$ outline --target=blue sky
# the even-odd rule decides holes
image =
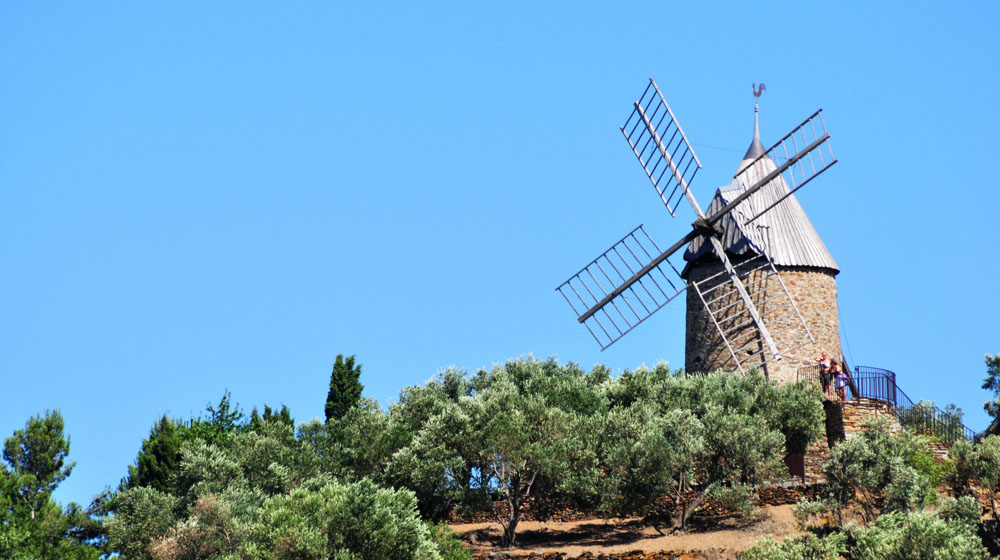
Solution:
[[[243,407],[287,404],[298,421],[322,416],[331,365],[338,353],[358,355],[366,394],[387,405],[405,385],[422,383],[446,366],[475,369],[528,353],[621,370],[664,360],[683,366],[684,302],[675,302],[603,354],[553,288],[641,222],[662,246],[681,236],[686,219],[669,219],[618,130],[651,75],[656,78],[705,165],[693,187],[703,203],[730,177],[752,138],[753,82],[769,87],[761,100],[761,137],[767,146],[821,106],[839,163],[798,196],[837,261],[842,332],[852,363],[891,368],[910,397],[960,405],[974,430],[986,427],[983,354],[1000,352],[998,133],[1000,47],[995,34],[996,2],[969,2],[943,10],[935,3],[648,3],[610,6],[603,3],[225,3],[140,6],[133,3],[66,4],[49,10],[30,3],[7,4],[0,25],[0,434],[7,437],[33,414],[58,407],[66,418],[76,469],[56,498],[83,502],[123,476],[153,422],[162,414],[189,418],[228,390]]]

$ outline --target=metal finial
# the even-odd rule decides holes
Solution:
[[[753,91],[755,98],[759,98],[763,92],[767,89],[764,83],[760,84],[759,88],[758,88],[756,83],[755,82],[752,86]]]
[[[759,105],[755,103],[755,112],[754,135],[754,142],[758,143],[760,142],[759,129],[759,117],[758,119],[759,111]]]

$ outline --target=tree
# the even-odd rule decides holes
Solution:
[[[70,444],[68,439],[64,434],[64,421],[59,411],[45,411],[44,416],[33,416],[27,423],[24,429],[15,431],[14,435],[6,440],[3,453],[3,457],[11,467],[10,475],[13,482],[14,508],[21,506],[28,508],[31,519],[35,519],[37,512],[48,502],[53,490],[70,474],[76,462],[66,462]]]
[[[780,457],[786,448],[786,432],[796,448],[806,446],[817,436],[822,416],[821,396],[803,383],[780,388],[756,374],[742,376],[720,372],[707,375],[666,374],[662,372],[641,370],[622,378],[630,389],[608,387],[614,402],[630,404],[611,407],[604,430],[596,446],[603,478],[599,485],[603,499],[602,509],[609,513],[621,515],[639,514],[658,525],[661,519],[668,519],[671,529],[684,530],[692,514],[708,499],[723,502],[744,514],[752,513],[753,485],[780,477],[785,471]]]
[[[64,421],[59,412],[46,411],[44,415],[30,418],[24,429],[15,431],[14,435],[6,440],[3,452],[7,465],[0,463],[0,558],[15,560],[96,559],[99,555],[98,548],[82,544],[98,535],[92,521],[76,503],[70,503],[65,512],[51,498],[52,492],[70,473],[75,463],[65,461],[69,450],[69,440],[64,434]]]
[[[984,380],[982,388],[993,392],[993,400],[984,403],[984,409],[993,419],[985,433],[990,434],[1000,434],[1000,354],[992,355],[986,353],[985,362],[987,369],[987,376]]]
[[[161,491],[167,491],[170,487],[180,461],[180,453],[182,437],[176,424],[165,415],[152,428],[149,437],[143,440],[135,465],[129,467],[129,473],[125,485],[130,488],[140,486],[149,487]]]
[[[325,407],[325,413],[327,421],[333,418],[341,418],[350,410],[357,407],[360,400],[363,387],[359,380],[361,372],[361,364],[355,365],[355,356],[351,356],[345,359],[340,353],[336,358],[331,375],[329,390]]]

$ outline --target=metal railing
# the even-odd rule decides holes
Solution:
[[[885,369],[865,366],[856,366],[852,377],[857,391],[852,388],[855,397],[867,398],[882,401],[891,405],[901,425],[915,432],[938,438],[950,444],[962,438],[972,441],[977,433],[963,424],[958,414],[946,412],[926,401],[914,402],[896,385],[896,373]]]

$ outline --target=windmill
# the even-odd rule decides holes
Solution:
[[[706,214],[689,188],[702,164],[653,78],[633,108],[621,131],[671,217],[676,217],[685,199],[696,217],[688,231],[668,248],[661,250],[640,224],[557,288],[603,351],[686,290],[695,294],[732,361],[743,374],[752,367],[776,362],[795,350],[816,341],[777,269],[771,254],[772,238],[782,231],[772,231],[769,214],[792,204],[799,206],[791,195],[835,163],[820,108],[767,150],[760,144],[755,116],[755,140],[725,193],[713,200]],[[720,265],[710,274],[681,274],[669,258],[688,245],[688,255],[709,254]],[[755,86],[754,95],[759,97],[765,86]],[[733,251],[734,242],[749,250]]]

